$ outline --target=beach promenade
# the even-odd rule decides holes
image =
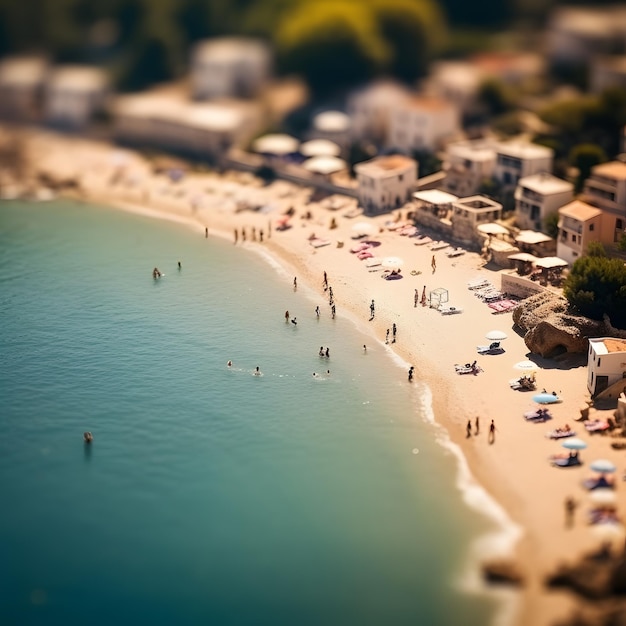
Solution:
[[[429,244],[416,245],[416,239],[394,231],[398,213],[371,218],[345,216],[354,205],[332,210],[309,200],[312,192],[278,180],[267,188],[248,174],[189,173],[175,183],[167,174],[156,174],[139,155],[103,144],[38,132],[24,135],[31,166],[53,179],[75,179],[80,185],[69,192],[83,199],[189,224],[201,236],[219,236],[276,260],[285,271],[285,289],[292,289],[295,276],[300,289],[311,290],[312,302],[309,314],[313,319],[318,305],[322,316],[331,316],[329,296],[323,285],[324,271],[332,288],[337,316],[347,316],[371,335],[371,341],[385,342],[387,329],[397,328],[396,340],[386,346],[415,368],[415,379],[425,381],[431,390],[435,418],[462,452],[474,478],[502,507],[502,516],[519,527],[519,540],[484,545],[484,559],[512,550],[526,583],[521,589],[517,623],[541,626],[570,615],[578,602],[569,592],[545,590],[544,579],[560,562],[572,562],[583,553],[599,548],[599,540],[586,522],[591,503],[580,482],[593,474],[587,464],[604,457],[617,465],[619,483],[626,465],[606,436],[587,434],[583,424],[575,421],[587,401],[586,368],[579,360],[557,362],[533,357],[513,326],[511,312],[496,314],[468,288],[468,282],[483,277],[499,287],[501,270],[490,268],[478,254],[470,252],[448,258],[445,247],[434,252]],[[537,389],[555,390],[564,401],[551,406],[552,421],[532,424],[522,414],[534,408],[532,393],[511,390],[509,380],[519,375],[513,365],[528,358],[537,361]],[[582,467],[551,468],[549,456],[563,451],[559,442],[547,438],[547,432],[568,423],[586,443]],[[378,258],[396,257],[401,279],[383,280],[383,266],[368,266],[368,259],[359,260],[349,249],[362,240],[378,242],[369,251]],[[422,294],[440,288],[447,290],[450,304],[463,312],[446,316],[422,303]],[[490,342],[484,337],[490,330],[504,330],[503,353],[479,355],[476,347]],[[482,369],[475,375],[458,375],[453,365],[474,362]],[[572,526],[566,527],[565,499],[571,496],[577,503]],[[354,224],[368,222],[371,232],[358,240]],[[479,417],[479,431],[467,435],[466,422]],[[616,493],[623,514],[624,491],[619,484]],[[495,423],[495,441],[489,442],[489,423]],[[375,316],[370,320],[370,301],[375,300]],[[285,222],[284,214],[293,208],[293,216]],[[407,373],[398,369],[398,375],[408,382]],[[277,302],[277,316],[285,308]]]

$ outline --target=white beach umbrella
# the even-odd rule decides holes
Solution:
[[[611,505],[616,503],[617,499],[616,493],[613,489],[607,488],[599,488],[594,490],[590,494],[590,501],[595,504],[602,505]]]
[[[347,162],[335,156],[327,155],[320,155],[309,158],[303,163],[302,167],[308,171],[324,175],[329,175],[333,173],[341,171],[347,168]]]
[[[513,366],[515,370],[526,371],[535,371],[539,368],[535,363],[529,360],[525,360],[517,363]]]
[[[587,444],[582,439],[572,437],[563,442],[562,442],[561,446],[567,449],[572,450],[582,450],[586,448]]]
[[[391,257],[386,257],[382,259],[381,266],[389,268],[397,268],[401,267],[404,263],[403,259],[395,256],[389,256]]]
[[[253,148],[255,152],[260,153],[279,155],[283,155],[298,152],[299,142],[296,138],[289,135],[283,134],[269,134],[261,137],[254,141]]]
[[[604,540],[622,540],[626,534],[626,531],[622,525],[618,523],[600,523],[598,524],[594,524],[591,529],[592,533],[597,537]]]
[[[337,157],[341,152],[340,146],[334,142],[324,139],[315,139],[302,143],[299,150],[301,154],[308,157],[321,156],[333,156]]]
[[[510,232],[504,227],[496,223],[487,223],[485,224],[481,224],[477,226],[477,230],[483,234],[498,235],[504,235]]]
[[[536,266],[541,268],[548,269],[558,267],[564,267],[568,265],[568,262],[558,257],[545,257],[543,258],[539,258],[534,262]]]
[[[488,332],[485,336],[487,340],[494,341],[501,341],[507,339],[508,335],[504,332],[499,330],[493,330]]]
[[[534,262],[539,258],[529,253],[520,252],[508,256],[509,259],[513,260],[517,260],[527,262]]]
[[[353,224],[352,229],[356,234],[363,235],[368,235],[374,233],[376,229],[375,229],[374,225],[368,222],[360,222]]]
[[[313,121],[313,125],[315,129],[322,132],[333,133],[343,132],[349,129],[351,122],[348,115],[340,111],[329,110],[316,115]]]
[[[611,473],[615,472],[617,468],[614,463],[606,459],[599,459],[594,461],[590,464],[590,468],[594,471],[600,473]]]

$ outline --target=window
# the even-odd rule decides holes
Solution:
[[[598,358],[598,361],[597,364],[599,368],[601,365],[601,358]]]
[[[616,219],[616,229],[622,230],[624,228],[622,219]]]
[[[595,225],[593,223],[589,225],[589,231],[592,232],[594,231],[594,227]]]
[[[576,239],[576,235],[573,233],[572,232],[571,238],[572,242],[574,242],[575,244]]]

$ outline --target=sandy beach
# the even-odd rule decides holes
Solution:
[[[434,416],[466,459],[473,478],[499,503],[510,522],[519,528],[519,537],[512,549],[524,578],[515,623],[541,626],[569,616],[579,601],[569,592],[546,590],[543,579],[561,562],[574,562],[579,555],[597,548],[600,542],[588,526],[589,496],[580,481],[592,475],[588,463],[604,457],[617,465],[619,483],[625,467],[618,451],[611,448],[609,436],[587,434],[583,424],[575,421],[588,400],[586,364],[581,359],[557,362],[530,355],[521,336],[514,330],[511,312],[496,314],[467,287],[469,281],[483,277],[499,288],[501,270],[489,266],[473,251],[449,258],[445,248],[436,251],[388,228],[399,214],[370,217],[345,215],[354,202],[334,211],[310,199],[312,191],[280,180],[265,188],[251,175],[240,173],[189,173],[177,182],[152,172],[150,164],[137,154],[105,144],[36,131],[22,131],[31,167],[53,180],[75,179],[80,188],[68,191],[73,197],[190,224],[202,236],[219,236],[273,258],[285,271],[290,289],[296,276],[300,288],[310,288],[317,294],[322,316],[331,316],[328,293],[323,286],[324,271],[332,288],[337,316],[347,316],[369,332],[372,341],[384,343],[387,330],[397,326],[396,341],[386,346],[417,370],[414,378],[425,381],[432,393]],[[509,380],[519,375],[513,365],[527,358],[537,362],[537,387],[557,392],[563,401],[550,407],[554,419],[544,423],[527,422],[522,415],[533,408],[532,393],[511,390]],[[546,437],[547,432],[568,423],[589,446],[581,452],[583,467],[551,468],[548,456],[563,452],[560,443]],[[398,257],[401,261],[401,280],[382,280],[383,267],[370,267],[349,250],[362,239],[380,242],[371,251],[377,258]],[[447,289],[450,305],[464,310],[460,314],[444,315],[420,302],[423,290]],[[502,354],[478,355],[477,346],[490,343],[484,336],[493,329],[506,332]],[[566,527],[564,501],[569,495],[578,502],[572,527]],[[476,375],[457,375],[454,366],[476,360],[482,371]],[[494,541],[481,556],[490,558],[511,547]],[[371,233],[356,241],[354,223],[371,223]],[[278,220],[292,207],[295,213],[285,230],[277,230]],[[329,244],[318,247],[311,245],[312,237],[328,240]],[[495,420],[495,442],[489,443],[489,424]],[[621,514],[624,502],[624,490],[616,489]],[[375,300],[375,317],[370,319],[370,301]],[[472,422],[471,437],[466,434],[467,420]],[[477,416],[480,422],[478,434],[474,428]],[[245,205],[262,207],[254,212]],[[13,131],[5,130],[0,141]]]

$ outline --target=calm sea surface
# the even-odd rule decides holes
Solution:
[[[1,202],[0,209],[0,622],[3,626],[72,625],[360,626],[443,625],[486,626],[495,610],[491,600],[459,590],[472,541],[489,527],[487,520],[465,508],[456,485],[456,460],[435,442],[436,427],[428,423],[418,384],[409,388],[405,375],[379,345],[360,346],[370,341],[341,315],[341,293],[336,291],[338,318],[331,321],[326,300],[299,289],[256,256],[221,240],[207,239],[183,226],[71,202],[40,204]],[[298,326],[284,323],[285,308],[298,317]],[[95,443],[85,447],[81,435],[92,430]],[[150,276],[155,265],[166,273],[158,282]],[[330,347],[330,359],[318,358],[319,346]],[[313,310],[318,302],[324,312],[318,321]],[[264,376],[251,375],[257,365]]]

